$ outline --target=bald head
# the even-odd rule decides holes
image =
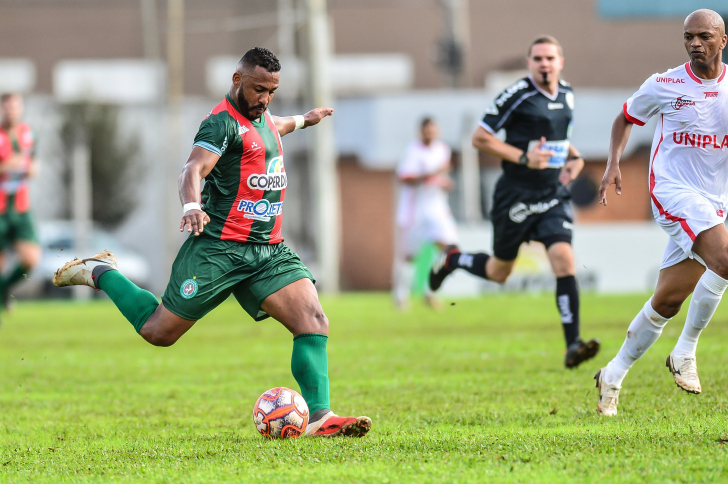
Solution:
[[[716,30],[719,36],[725,35],[725,24],[721,15],[714,11],[709,9],[700,9],[693,12],[686,17],[684,24],[685,29],[687,30],[689,25],[692,26],[696,26],[700,25],[709,29]]]
[[[690,58],[690,66],[697,76],[706,79],[715,79],[723,72],[722,53],[728,39],[725,34],[725,23],[719,14],[712,10],[706,9],[701,9],[693,12],[685,19],[683,37],[686,50]]]

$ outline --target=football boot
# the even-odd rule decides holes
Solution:
[[[330,411],[314,422],[310,422],[306,428],[305,435],[311,437],[336,437],[340,436],[355,437],[362,437],[368,433],[372,425],[372,420],[368,417],[364,416],[358,417],[341,417],[336,415]]]
[[[429,286],[432,291],[437,291],[441,286],[446,277],[456,269],[448,267],[448,259],[450,255],[459,251],[456,245],[448,245],[443,250],[433,265],[429,274]]]
[[[58,287],[78,285],[85,285],[95,289],[99,289],[97,285],[97,278],[104,272],[108,270],[117,270],[117,264],[116,257],[110,252],[105,250],[87,259],[75,259],[67,263],[55,272],[52,280],[53,284]]]
[[[566,368],[575,368],[581,363],[594,357],[599,352],[600,346],[599,340],[593,339],[585,343],[580,339],[568,346],[565,355],[565,359],[564,363]]]
[[[694,356],[678,358],[671,353],[667,358],[666,363],[667,367],[673,375],[674,380],[678,387],[690,393],[700,394],[702,390],[697,370],[696,360]]]
[[[604,382],[604,375],[606,371],[606,367],[598,371],[594,377],[596,381],[596,386],[599,390],[599,399],[597,405],[597,411],[602,415],[611,417],[617,415],[618,396],[621,388],[614,385],[609,385]]]

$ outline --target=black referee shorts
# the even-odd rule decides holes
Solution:
[[[560,185],[543,189],[531,189],[515,183],[502,175],[495,187],[493,208],[491,214],[494,230],[493,253],[499,259],[508,261],[516,259],[522,243],[534,240],[543,243],[547,249],[556,242],[572,243],[572,230],[573,218],[570,203],[571,196],[566,188]]]

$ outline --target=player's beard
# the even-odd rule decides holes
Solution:
[[[251,112],[255,109],[261,109],[265,110],[267,106],[262,104],[258,104],[251,106],[249,104],[245,99],[242,94],[238,96],[238,106],[240,107],[241,111],[249,120],[253,121],[257,120],[260,116],[254,116]]]

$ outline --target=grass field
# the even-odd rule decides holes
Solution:
[[[620,415],[610,420],[597,415],[593,374],[617,352],[632,316],[640,309],[647,296],[583,296],[583,334],[603,340],[601,355],[574,371],[563,370],[562,338],[552,295],[505,295],[455,301],[438,314],[419,306],[404,315],[392,310],[388,296],[357,294],[322,300],[331,322],[329,349],[332,403],[339,414],[368,414],[374,421],[373,431],[363,439],[264,441],[252,425],[251,409],[258,395],[272,386],[296,386],[289,369],[291,338],[275,321],[254,322],[231,300],[210,314],[171,348],[155,348],[144,342],[106,300],[81,306],[63,302],[20,303],[15,313],[4,318],[0,338],[0,482],[244,482],[268,480],[279,482],[598,482],[728,482],[728,305],[724,304],[704,334],[698,354],[703,395],[689,395],[677,389],[663,363],[682,327],[684,311],[667,326],[662,338],[629,374],[621,394]]]

